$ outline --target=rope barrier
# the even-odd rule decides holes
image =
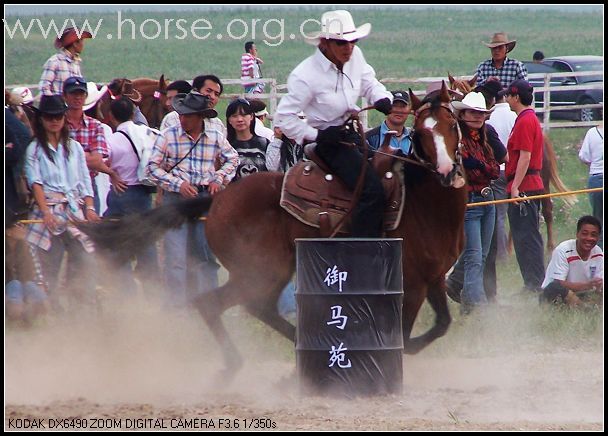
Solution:
[[[526,198],[513,198],[505,199],[474,203],[468,203],[466,207],[474,207],[506,203],[516,202],[552,197],[571,195],[576,195],[586,193],[599,192],[603,191],[603,186],[598,188],[592,188],[580,190],[537,195],[525,197]],[[43,220],[19,220],[18,224],[30,224],[43,223]],[[120,221],[117,219],[113,219],[113,218],[106,221]],[[201,217],[200,220],[205,221],[207,217]]]
[[[598,192],[603,191],[603,186],[598,188],[592,188],[580,190],[545,194],[541,194],[537,195],[524,197],[496,200],[474,203],[468,203],[466,207],[471,207],[484,206],[494,204],[498,204],[524,201],[551,197],[571,195],[575,195],[585,193]]]

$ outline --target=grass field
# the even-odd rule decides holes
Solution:
[[[17,18],[24,22],[38,17],[46,28],[51,19],[58,20],[60,26],[64,19],[72,17],[78,27],[87,18],[90,24],[103,19],[96,38],[86,42],[83,57],[83,71],[87,79],[100,82],[116,77],[159,77],[162,73],[171,79],[190,79],[199,74],[212,73],[222,78],[237,78],[240,74],[240,57],[245,40],[256,39],[260,57],[264,59],[264,76],[277,78],[278,83],[285,83],[288,73],[314,50],[298,36],[293,40],[288,36],[298,33],[300,24],[309,18],[318,19],[325,8],[269,9],[227,11],[146,13],[122,12],[121,20],[132,19],[138,31],[146,20],[152,19],[162,23],[170,19],[167,39],[162,35],[151,41],[140,36],[130,39],[130,24],[123,24],[123,40],[116,40],[118,16],[114,14],[23,16],[9,16],[6,22],[9,29],[13,29]],[[527,61],[535,50],[542,50],[546,56],[577,55],[603,55],[603,9],[593,12],[565,12],[554,8],[526,10],[490,9],[458,10],[439,7],[420,10],[402,8],[358,10],[352,13],[356,23],[372,22],[372,35],[359,43],[378,78],[446,76],[448,71],[457,76],[472,74],[479,62],[488,58],[491,52],[481,41],[489,41],[493,32],[504,31],[518,41],[512,57]],[[580,338],[585,337],[596,346],[601,343],[602,328],[601,313],[556,316],[556,312],[541,311],[529,297],[519,295],[522,280],[513,256],[508,262],[499,266],[500,298],[521,312],[522,319],[528,318],[525,324],[513,324],[512,317],[497,316],[491,329],[476,339],[475,344],[456,342],[455,346],[476,347],[483,342],[505,339],[504,330],[516,337],[527,331],[532,344],[537,333],[568,344],[580,343]],[[22,36],[8,37],[5,25],[5,84],[38,83],[43,63],[54,53],[52,38],[44,39],[37,30],[26,41]],[[560,175],[570,189],[586,188],[587,170],[577,157],[577,146],[582,140],[587,129],[551,129],[550,136],[556,150]],[[587,195],[578,197],[578,203],[572,208],[565,207],[562,199],[555,200],[556,241],[574,237],[576,221],[580,216],[591,212]],[[172,23],[181,18],[189,24],[203,18],[213,25],[211,36],[205,40],[175,38],[179,33]],[[477,330],[476,323],[458,319],[448,335],[464,340]],[[236,41],[225,36],[229,23],[236,19],[249,23],[249,33]],[[267,35],[278,36],[282,19],[284,42],[272,48],[265,41],[275,44],[277,40],[265,39],[261,25],[268,21]],[[433,317],[426,306],[418,326],[422,330],[429,326]],[[155,27],[150,23],[142,27],[148,36],[154,34]],[[251,21],[260,18],[255,37],[251,33]],[[379,122],[381,116],[373,114],[371,126]],[[506,342],[514,347],[521,342]],[[241,91],[236,86],[227,91]],[[244,29],[236,26],[233,33]],[[437,341],[444,345],[451,341]]]

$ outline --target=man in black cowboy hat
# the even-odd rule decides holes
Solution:
[[[163,191],[163,203],[174,203],[187,198],[214,195],[234,178],[239,161],[238,154],[220,130],[205,128],[205,119],[217,117],[217,112],[211,108],[209,98],[193,91],[187,94],[178,94],[173,101],[173,107],[179,115],[180,124],[166,129],[156,140],[147,168],[148,175]],[[188,293],[187,268],[188,264],[187,253],[196,253],[190,263],[196,276],[196,283],[193,289],[200,291],[210,290],[218,286],[217,271],[219,267],[207,244],[204,232],[204,222],[198,221],[182,225],[179,229],[168,231],[165,237],[165,279],[167,304],[171,307],[185,307],[188,300],[196,296]],[[222,163],[218,170],[214,167],[217,157]]]
[[[63,91],[63,84],[66,79],[73,76],[82,77],[80,53],[84,50],[84,38],[92,38],[91,32],[69,27],[55,41],[55,46],[60,51],[49,58],[44,65],[42,74],[39,85],[40,90],[43,95],[61,95]]]
[[[506,33],[500,32],[494,34],[490,43],[481,42],[491,49],[492,58],[482,62],[478,65],[476,73],[478,85],[482,85],[491,77],[495,77],[499,79],[502,87],[506,87],[513,81],[517,79],[527,80],[528,74],[526,67],[522,62],[512,58],[507,58],[507,54],[513,50],[516,44],[516,40],[510,40]]]

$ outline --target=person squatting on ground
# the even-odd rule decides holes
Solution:
[[[180,125],[166,129],[156,141],[146,170],[148,175],[164,191],[163,202],[168,204],[177,202],[185,198],[194,198],[198,196],[213,196],[223,188],[224,184],[233,179],[239,162],[238,154],[218,129],[207,129],[205,119],[217,117],[217,112],[210,108],[209,98],[193,91],[188,94],[179,94],[174,98],[173,107],[179,113]],[[219,266],[208,245],[204,232],[204,222],[198,219],[196,222],[186,223],[177,229],[167,231],[164,241],[165,279],[167,306],[178,308],[185,307],[194,295],[188,295],[188,280],[187,275],[189,259],[196,276],[196,283],[194,292],[198,293],[218,287],[217,273]],[[218,156],[223,163],[217,170],[215,164]]]
[[[275,117],[276,125],[290,138],[298,143],[317,141],[317,153],[326,164],[350,189],[354,190],[362,165],[366,165],[364,185],[352,218],[353,237],[381,237],[385,198],[381,181],[357,149],[340,143],[342,141],[360,144],[359,135],[345,132],[342,126],[349,116],[349,111],[358,110],[356,104],[358,97],[365,97],[368,101],[373,102],[376,109],[386,114],[390,112],[392,104],[392,95],[375,77],[375,71],[366,61],[361,50],[356,45],[358,40],[369,35],[371,26],[368,22],[356,28],[349,12],[344,10],[325,12],[321,18],[322,30],[317,36],[306,41],[317,46],[315,53],[297,66],[288,77],[288,94],[281,99]],[[307,124],[298,117],[303,111],[307,118]]]
[[[576,238],[565,241],[560,244],[554,249],[542,286],[542,292],[539,298],[539,302],[563,302],[570,306],[580,305],[582,297],[591,292],[603,293],[603,250],[597,245],[601,232],[601,222],[593,216],[582,216],[577,223]]]
[[[29,145],[26,152],[25,173],[35,201],[28,219],[43,221],[28,226],[25,239],[30,245],[38,282],[43,284],[55,307],[59,307],[57,291],[60,267],[65,251],[69,254],[67,266],[67,277],[68,297],[78,302],[93,303],[95,288],[91,278],[93,270],[92,265],[94,248],[90,240],[72,225],[68,225],[69,220],[84,220],[95,221],[100,220],[93,205],[93,191],[83,148],[78,142],[70,138],[66,118],[67,107],[62,96],[42,96],[34,126],[36,137]]]

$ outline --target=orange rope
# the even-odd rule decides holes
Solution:
[[[484,206],[494,204],[498,204],[516,202],[545,198],[550,197],[562,196],[571,195],[575,195],[585,193],[598,192],[603,191],[603,186],[598,188],[593,188],[574,191],[562,192],[536,195],[532,196],[528,196],[524,198],[512,198],[497,200],[474,203],[468,203],[466,207],[471,207]]]

